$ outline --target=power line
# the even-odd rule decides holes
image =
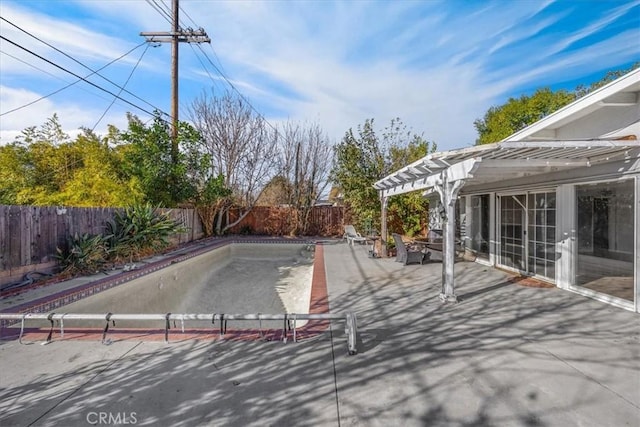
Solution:
[[[50,76],[67,84],[66,86],[56,91],[45,96],[44,98],[51,96],[58,92],[78,83],[80,80],[70,83],[63,78],[26,61],[5,51],[0,48],[0,53],[9,57],[41,72]],[[100,71],[130,53],[144,44],[142,43],[135,47],[125,54],[115,60],[110,62],[97,70]],[[79,88],[82,90],[92,95],[105,100],[109,101],[111,99],[101,95],[83,88]],[[0,116],[7,114],[14,110],[0,114]],[[40,100],[39,99],[25,106],[27,106]],[[87,77],[93,74],[92,72],[85,77]]]
[[[211,65],[223,78],[229,85],[240,97],[244,102],[246,102],[253,111],[270,127],[277,133],[277,129],[254,107],[251,103],[236,87],[227,77],[213,62],[202,48],[202,47],[198,46],[207,59]]]
[[[5,112],[0,114],[0,117],[5,115],[19,110],[34,104],[40,101],[58,93],[76,84],[83,80],[79,79],[57,90],[28,103],[21,106]],[[87,78],[121,59],[140,47],[146,43],[142,43],[135,47],[123,55],[116,59],[108,63],[94,72],[84,77]],[[1,52],[17,60],[33,67],[39,70],[57,78],[59,78],[51,73],[50,73],[32,65],[16,57],[5,52]]]
[[[202,53],[211,65],[217,72],[227,83],[240,97],[243,101],[247,103],[252,110],[270,127],[278,134],[277,130],[251,103],[235,86],[227,77],[223,66],[214,49],[211,43],[209,45],[215,58],[220,65],[220,67],[216,66],[199,44],[198,47]],[[196,56],[207,74],[215,85],[216,82],[211,75],[196,53]],[[200,27],[198,25],[184,9],[180,5],[179,8],[196,27]]]
[[[195,27],[199,27],[199,26],[184,9],[180,5],[180,9],[194,25]]]
[[[167,15],[168,16],[172,18],[173,18],[172,7],[166,4],[164,0],[151,0],[156,4],[160,3],[158,6],[162,8]]]
[[[125,99],[102,87],[67,69],[53,62],[30,50],[12,41],[1,35],[0,34],[0,39],[4,40],[19,48],[48,63],[53,66],[62,70],[89,84],[94,87],[111,95],[135,108],[144,112],[150,115],[154,116],[155,114]]]
[[[226,72],[212,44],[210,42],[209,45],[214,56],[219,65],[221,70]],[[179,6],[180,9],[187,17],[191,22],[194,26],[200,28],[200,27],[186,11],[182,6]],[[206,68],[205,66],[205,70],[206,72]],[[184,26],[184,21],[183,24]]]
[[[132,70],[125,82],[122,89],[125,90],[124,89],[133,75],[133,74],[137,68],[148,49],[150,45],[148,43],[145,49]],[[116,100],[116,98],[113,98],[113,99],[109,105],[92,128],[92,132],[94,131],[97,126],[104,117],[111,107],[112,107]],[[122,92],[122,90],[118,93],[119,96]]]
[[[124,85],[125,87],[128,82],[139,64],[144,56],[149,47],[148,43],[146,48],[143,52],[141,56],[132,70]],[[93,127],[91,130],[92,134],[99,123],[114,103],[116,98],[115,97],[100,118]],[[64,169],[75,166],[85,161],[84,155],[78,159],[64,166]],[[45,177],[52,177],[56,174],[63,170],[63,166],[48,173],[43,175]],[[126,55],[132,51],[136,49],[146,43],[142,43],[142,44],[133,49],[125,54]],[[144,122],[145,125],[150,121],[154,119],[154,117],[150,117],[146,122]],[[111,64],[106,64],[103,68]],[[77,80],[74,84],[81,80]]]
[[[26,61],[0,49],[0,53],[1,53],[10,57],[17,61],[18,61],[43,73],[47,74],[50,76],[62,81],[66,83],[66,81],[60,77],[50,72],[31,64]]]
[[[60,53],[90,71],[116,87],[120,89],[124,89],[121,86],[109,79],[103,76],[95,70],[84,64],[80,61],[47,42],[41,39],[24,29],[4,18],[0,16],[0,19],[4,21],[26,34],[49,47]],[[159,108],[125,89],[125,92],[130,95],[153,108],[153,109],[163,113],[163,114],[168,115]],[[122,57],[118,58],[121,59]]]
[[[178,88],[179,84],[179,65],[178,60],[180,43],[209,43],[210,41],[204,29],[200,27],[197,31],[190,28],[183,30],[179,25],[179,0],[172,0],[172,9],[171,32],[141,32],[140,35],[146,38],[148,42],[157,42],[161,43],[166,42],[171,44],[171,102],[171,136],[172,144],[171,155],[172,163],[177,163],[179,150],[178,145],[178,118],[179,110],[178,106],[179,92]]]
[[[196,57],[202,66],[204,70],[210,79],[215,85],[215,80],[198,54],[195,49],[190,43],[189,45],[193,51]]]
[[[149,5],[156,10],[170,25],[172,22],[172,18],[170,13],[169,13],[160,6],[157,4],[156,0],[146,0]]]
[[[221,69],[223,66],[211,44],[210,44],[213,54],[220,65],[220,67],[216,66],[215,64],[198,43],[198,47],[207,60],[216,71],[240,97],[262,120],[278,134],[276,129],[250,102],[235,86],[227,77],[225,72]],[[217,83],[213,78],[200,58],[194,50],[199,61],[205,71],[213,83]],[[196,27],[201,28],[181,6],[178,6],[179,10],[183,12],[194,25]],[[166,10],[160,12],[164,15],[166,14],[170,16],[168,11],[170,11],[169,7],[165,5],[163,1],[159,0],[164,6]],[[148,4],[151,1],[159,8],[155,0],[147,0]],[[169,22],[173,23],[172,20]]]
[[[244,102],[246,102],[253,111],[270,127],[278,134],[276,129],[250,102],[235,86],[227,77],[225,72],[221,68],[223,68],[222,64],[215,51],[212,45],[209,43],[214,56],[219,64],[220,64],[220,68],[216,66],[199,44],[198,47],[202,53],[211,65],[217,72],[227,83],[240,97]],[[198,27],[197,23],[186,13],[181,6],[180,9],[189,19],[194,25],[194,26]],[[200,62],[214,84],[215,81],[210,74],[200,59],[196,54]]]
[[[223,66],[212,45],[210,44],[213,54],[220,66],[221,67],[216,66],[215,64],[198,43],[198,47],[209,63],[226,82],[255,113],[272,129],[279,135],[276,128],[267,120],[235,86],[227,77],[225,72],[221,69]],[[215,84],[216,82],[207,69],[207,68],[195,51],[198,60],[213,83]],[[183,12],[194,25],[196,27],[201,28],[181,6],[178,6],[179,10]],[[167,10],[171,10],[166,6],[162,0],[160,0]],[[157,0],[152,0],[154,4]]]

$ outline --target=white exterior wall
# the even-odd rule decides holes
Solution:
[[[595,111],[588,115],[565,125],[555,131],[555,138],[559,140],[572,140],[598,138],[600,136],[619,129],[624,128],[637,121],[640,116],[640,103],[633,107],[611,107]]]

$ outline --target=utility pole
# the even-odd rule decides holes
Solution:
[[[176,164],[178,156],[178,103],[178,73],[179,43],[183,42],[192,43],[210,43],[210,39],[203,28],[196,30],[189,28],[185,30],[181,29],[179,25],[179,0],[172,0],[172,32],[141,32],[140,35],[146,38],[146,42],[157,43],[171,43],[172,47],[172,106],[171,110],[172,120],[171,136],[172,142],[172,150],[171,154],[173,163]]]

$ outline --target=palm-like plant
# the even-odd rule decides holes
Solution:
[[[85,233],[80,235],[76,234],[68,239],[68,248],[64,250],[56,247],[56,257],[63,267],[62,274],[64,275],[91,274],[95,273],[103,267],[108,257],[108,252],[107,243],[102,235],[92,235]]]
[[[111,253],[116,260],[126,258],[131,262],[141,257],[165,248],[169,245],[170,236],[185,229],[180,222],[172,219],[167,212],[162,212],[157,208],[148,203],[131,206],[115,214],[113,219],[108,221],[106,225],[106,238]]]

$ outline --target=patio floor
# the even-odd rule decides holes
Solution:
[[[404,266],[391,259],[373,259],[367,257],[367,246],[341,243],[323,245],[331,312],[355,311],[359,319],[359,354],[348,357],[342,321],[324,334],[299,343],[247,341],[184,341],[178,342],[118,341],[108,345],[84,341],[55,341],[46,346],[0,340],[0,425],[90,425],[103,419],[136,425],[307,426],[613,426],[636,425],[640,417],[640,319],[638,315],[560,289],[525,287],[509,281],[510,275],[469,261],[456,263],[457,304],[442,305],[438,299],[442,273],[440,263]]]

